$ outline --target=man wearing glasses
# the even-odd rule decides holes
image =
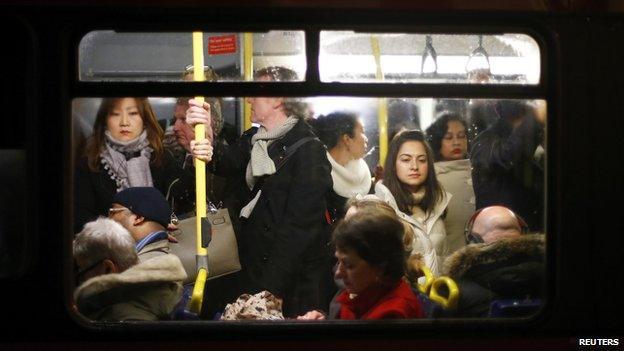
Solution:
[[[127,229],[136,242],[136,249],[140,261],[144,261],[159,256],[169,254],[170,249],[168,235],[166,229],[171,219],[171,210],[165,198],[156,188],[150,187],[132,187],[124,190],[116,194],[113,199],[111,207],[109,210],[109,217],[117,222]]]

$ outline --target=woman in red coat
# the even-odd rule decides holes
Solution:
[[[311,319],[387,319],[402,319],[423,317],[421,305],[408,284],[404,279],[406,255],[403,243],[404,227],[396,216],[367,209],[361,209],[340,223],[334,231],[335,254],[338,264],[335,277],[344,281],[344,288],[334,299],[332,305],[340,308],[331,308],[328,317],[318,311],[311,311],[297,318],[302,320]]]

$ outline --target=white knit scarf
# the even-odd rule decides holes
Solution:
[[[364,195],[369,193],[371,185],[371,176],[370,171],[365,161],[361,158],[349,161],[344,167],[334,160],[330,153],[327,153],[327,157],[331,164],[332,168],[331,174],[333,181],[333,190],[339,195],[346,198],[350,198],[358,195]]]
[[[109,131],[105,131],[105,147],[100,154],[101,162],[111,178],[115,181],[117,188],[117,192],[130,187],[147,186],[153,186],[153,182],[149,164],[153,149],[149,145],[149,141],[147,138],[147,133],[145,130],[135,139],[125,142],[114,139],[111,135]],[[139,152],[139,156],[133,156]]]
[[[268,154],[268,147],[274,141],[281,138],[285,135],[298,123],[299,119],[293,116],[289,116],[286,120],[284,124],[270,131],[266,130],[265,126],[261,126],[258,131],[251,139],[252,144],[251,157],[246,169],[246,182],[250,190],[253,189],[257,177],[274,174],[276,170],[275,164]],[[250,202],[240,210],[240,216],[246,218],[250,216],[261,194],[261,189]]]

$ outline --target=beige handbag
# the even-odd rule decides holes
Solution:
[[[207,217],[212,225],[212,238],[207,248],[208,256],[208,280],[214,279],[229,274],[242,270],[239,258],[237,242],[227,208],[221,208],[213,213],[208,212]],[[195,281],[197,275],[196,262],[196,217],[194,216],[179,221],[177,225],[178,229],[171,234],[178,240],[178,243],[171,243],[171,252],[179,257],[182,262],[188,276],[187,280],[183,283],[190,283]]]

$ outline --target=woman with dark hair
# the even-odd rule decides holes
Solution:
[[[331,175],[333,180],[333,191],[330,196],[329,206],[334,212],[334,219],[340,219],[344,217],[345,205],[348,199],[358,195],[364,195],[369,193],[371,189],[371,173],[363,157],[366,152],[368,140],[364,132],[363,126],[355,114],[344,112],[335,112],[310,121],[315,133],[327,148],[327,157],[332,167]]]
[[[343,281],[345,287],[334,299],[327,318],[334,319],[393,319],[419,318],[424,316],[419,301],[404,278],[406,262],[406,254],[403,243],[404,227],[395,214],[378,211],[373,207],[359,208],[355,213],[339,223],[333,234],[333,241],[335,248],[335,255],[338,261],[335,278]],[[318,311],[311,311],[297,318],[301,320],[318,319],[326,319],[325,315]]]
[[[447,235],[446,239],[449,250],[449,254],[466,245],[463,232],[465,224],[475,210],[475,196],[472,184],[471,165],[468,155],[469,139],[467,135],[467,126],[465,120],[458,114],[450,112],[442,112],[426,131],[428,139],[436,157],[435,169],[438,180],[445,190],[452,194],[453,198],[449,202],[447,215],[444,221]]]
[[[80,160],[75,174],[74,209],[74,232],[79,232],[83,224],[100,216],[107,216],[109,207],[114,194],[129,187],[146,186],[154,186],[164,194],[169,184],[175,179],[180,171],[176,168],[170,153],[165,152],[162,144],[163,132],[157,121],[154,111],[146,98],[123,97],[103,99],[97,112],[92,135],[88,141],[84,155]]]
[[[383,181],[379,181],[375,186],[375,195],[387,202],[394,208],[400,218],[410,223],[414,229],[415,237],[412,253],[422,255],[425,262],[434,275],[439,275],[443,257],[449,254],[446,242],[446,233],[442,217],[452,196],[444,191],[438,182],[435,173],[433,152],[426,141],[423,133],[415,130],[406,130],[396,135],[390,143],[389,150],[384,167],[385,173]]]

